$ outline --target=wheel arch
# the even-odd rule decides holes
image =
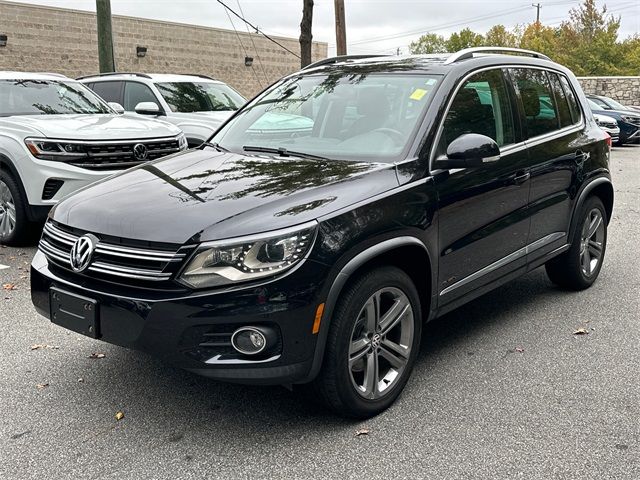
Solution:
[[[607,225],[610,221],[612,216],[614,201],[614,189],[611,181],[608,177],[602,176],[596,178],[588,183],[582,190],[579,195],[573,210],[570,232],[570,240],[573,241],[573,236],[576,230],[578,219],[578,213],[581,207],[587,199],[592,196],[598,196],[604,204],[607,216]]]
[[[433,299],[433,264],[428,250],[424,243],[416,237],[410,236],[402,236],[383,241],[359,253],[346,263],[334,279],[326,299],[312,365],[305,382],[313,380],[319,372],[323,361],[326,342],[333,312],[341,293],[351,280],[366,270],[384,265],[392,265],[400,268],[407,273],[415,284],[420,297],[423,320],[427,320],[431,310]]]

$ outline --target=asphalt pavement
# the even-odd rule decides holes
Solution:
[[[238,478],[497,479],[640,479],[640,145],[615,148],[611,157],[616,199],[605,262],[598,281],[590,290],[573,294],[555,288],[541,268],[426,326],[420,355],[407,389],[392,408],[372,420],[357,422],[341,419],[317,407],[303,395],[278,387],[251,387],[219,383],[181,371],[144,354],[109,345],[56,327],[35,313],[29,298],[28,266],[35,249],[0,248],[0,352],[0,479],[234,479]],[[574,335],[582,327],[588,334]],[[104,358],[88,358],[103,353]]]

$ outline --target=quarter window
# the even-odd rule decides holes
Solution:
[[[125,86],[124,101],[124,109],[127,111],[134,111],[137,104],[143,102],[153,102],[157,104],[158,100],[148,86],[138,82],[126,82]]]
[[[560,80],[567,98],[571,114],[572,119],[574,124],[581,122],[581,110],[575,95],[567,79],[564,75],[560,75]]]
[[[499,146],[511,144],[515,141],[513,116],[508,92],[502,70],[489,70],[471,76],[458,91],[451,105],[444,123],[441,141],[441,150],[443,154],[449,144],[455,139],[464,134],[473,133],[485,135],[495,140]]]
[[[555,131],[560,128],[560,123],[557,109],[554,100],[549,80],[545,71],[534,69],[512,69],[511,71],[517,91],[521,100],[526,121],[527,138],[531,138]]]
[[[573,124],[572,116],[564,89],[563,89],[557,74],[549,72],[548,74],[551,86],[554,96],[561,127],[566,127]]]
[[[121,103],[121,91],[123,82],[117,81],[106,81],[104,82],[97,82],[90,86],[93,91],[107,102],[112,102]]]

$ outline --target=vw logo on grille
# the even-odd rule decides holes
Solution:
[[[137,160],[142,161],[147,160],[148,156],[148,151],[147,146],[141,143],[137,143],[133,148],[133,152],[134,156]]]
[[[72,247],[70,253],[70,261],[72,269],[76,272],[81,272],[87,269],[91,262],[95,248],[97,244],[98,240],[95,236],[87,234],[79,238]]]

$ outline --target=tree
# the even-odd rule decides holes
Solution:
[[[457,33],[453,33],[446,42],[447,51],[452,52],[456,52],[465,48],[481,46],[484,44],[484,37],[480,34],[474,32],[468,28],[466,28]]]
[[[417,40],[410,44],[409,49],[412,54],[422,54],[443,53],[447,52],[446,41],[443,36],[432,33],[428,33],[423,35]]]
[[[514,47],[519,47],[520,39],[516,31],[510,32],[512,31],[507,30],[505,26],[500,24],[492,27],[486,34],[484,38],[484,44],[487,46]]]
[[[313,0],[303,0],[303,14],[300,26],[300,34],[299,41],[301,50],[301,68],[303,68],[312,62],[312,22],[314,2]]]
[[[534,22],[525,28],[520,43],[520,48],[522,48],[536,51],[552,57],[558,49],[558,41],[555,28],[547,27],[538,22]]]

